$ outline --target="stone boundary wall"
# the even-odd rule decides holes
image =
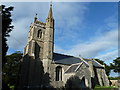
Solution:
[[[118,86],[120,89],[120,80],[109,80],[112,82],[111,86]]]

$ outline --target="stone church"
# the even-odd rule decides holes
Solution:
[[[50,9],[45,23],[42,22],[37,20],[37,15],[34,19],[34,22],[30,25],[30,29],[28,33],[28,40],[27,44],[24,49],[24,56],[21,61],[22,62],[21,65],[20,71],[18,84],[18,88],[36,88],[43,87],[43,85],[47,87],[51,86],[55,88],[60,88],[66,86],[66,87],[83,88],[92,88],[96,85],[105,86],[109,86],[109,81],[104,68],[105,68],[104,65],[102,65],[93,59],[87,59],[80,57],[71,56],[53,52],[54,46],[54,20],[52,12],[52,4],[50,4]],[[45,75],[48,76],[48,79],[44,79],[47,77],[44,77]]]

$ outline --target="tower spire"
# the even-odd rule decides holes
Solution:
[[[50,9],[48,15],[49,20],[51,18],[53,18],[52,13],[52,0],[50,4]]]

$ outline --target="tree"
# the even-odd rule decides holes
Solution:
[[[2,79],[4,83],[4,84],[9,85],[7,84],[11,85],[15,85],[17,81],[18,73],[20,64],[20,60],[22,57],[22,53],[19,51],[16,52],[10,55],[7,55],[6,58],[7,62],[5,64],[3,68],[3,74]],[[4,86],[3,89],[4,90]]]
[[[12,31],[13,27],[11,24],[12,21],[11,16],[11,11],[13,11],[13,7],[10,7],[6,8],[5,5],[1,5],[0,7],[2,8],[2,12],[1,10],[0,14],[2,17],[2,56],[3,54],[2,61],[2,65],[4,65],[6,61],[5,57],[6,55],[7,49],[8,51],[8,46],[6,42],[7,41],[7,37],[11,36],[8,34]]]
[[[23,55],[22,61],[20,67],[18,79],[16,87],[16,90],[45,90],[43,89],[47,90],[45,89],[49,90],[49,87],[51,90],[55,90],[54,89],[50,84],[50,78],[49,73],[45,72],[44,73],[44,69],[42,61],[41,62],[40,58],[35,59],[33,56],[29,56],[27,53],[24,57]]]
[[[68,78],[66,83],[65,86],[65,90],[90,90],[90,88],[86,86],[85,82],[85,78],[84,76],[81,80],[78,76],[75,75],[73,77],[72,75],[69,79]]]
[[[105,64],[105,62],[99,59],[95,59],[96,61],[103,65],[105,65],[105,70],[107,75],[109,76],[110,75],[111,67],[109,65]]]
[[[115,59],[114,58],[113,63],[110,63],[111,68],[115,71],[113,72],[117,72],[120,76],[120,57],[119,57]]]

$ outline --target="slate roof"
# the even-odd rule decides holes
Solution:
[[[68,64],[69,65],[83,62],[81,59],[76,57],[62,54],[54,53],[53,55],[53,59],[55,63],[60,64]],[[92,60],[93,66],[98,67],[102,67],[103,69],[103,66],[101,64],[94,60]],[[86,62],[90,61],[92,59],[87,59],[83,58]],[[73,68],[75,67],[70,67]]]
[[[64,64],[73,64],[82,62],[83,61],[79,58],[67,55],[60,54],[56,53],[53,54],[53,59],[55,63]]]

